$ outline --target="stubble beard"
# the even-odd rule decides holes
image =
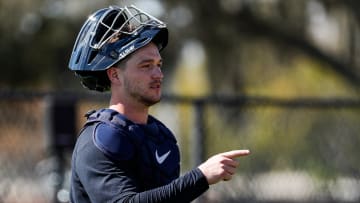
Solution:
[[[152,106],[159,102],[160,102],[161,98],[161,97],[154,99],[156,98],[152,98],[148,96],[146,96],[139,94],[135,94],[133,95],[137,100],[137,101],[148,107]]]
[[[149,96],[144,93],[145,91],[137,86],[132,84],[131,83],[130,81],[126,80],[125,83],[125,87],[131,97],[135,99],[138,102],[148,107],[149,107],[156,104],[156,103],[160,102],[161,98],[161,92],[159,96],[155,98],[156,97]]]

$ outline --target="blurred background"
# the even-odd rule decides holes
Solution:
[[[215,153],[244,148],[252,150],[251,156],[241,158],[237,175],[232,180],[214,185],[195,202],[261,202],[265,203],[286,202],[360,202],[360,1],[354,0],[171,0],[136,0],[132,1],[88,0],[0,0],[0,59],[1,63],[0,90],[0,203],[49,202],[68,202],[69,177],[71,152],[78,133],[85,121],[83,115],[89,110],[108,106],[109,93],[93,93],[81,87],[79,80],[67,67],[74,41],[83,23],[89,14],[98,9],[112,5],[126,5],[133,4],[167,23],[170,33],[169,46],[163,51],[165,80],[163,101],[153,108],[151,113],[159,118],[176,134],[182,154],[182,172],[189,170]]]

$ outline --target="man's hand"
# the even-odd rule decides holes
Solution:
[[[232,150],[234,151],[230,151],[218,154],[211,157],[205,162],[203,163],[198,167],[202,172],[205,176],[207,180],[209,185],[214,184],[222,180],[226,181],[231,179],[233,174],[236,172],[236,168],[240,164],[235,160],[234,159],[241,156],[245,156],[250,154],[250,150]]]

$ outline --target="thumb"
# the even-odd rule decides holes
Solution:
[[[228,158],[232,158],[231,159],[239,157],[248,155],[250,154],[250,150],[246,150],[248,149],[244,150],[234,150],[222,153],[220,154]]]

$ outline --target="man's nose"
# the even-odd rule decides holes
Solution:
[[[160,67],[157,67],[153,69],[153,74],[151,75],[155,78],[157,78],[162,79],[164,76]]]

